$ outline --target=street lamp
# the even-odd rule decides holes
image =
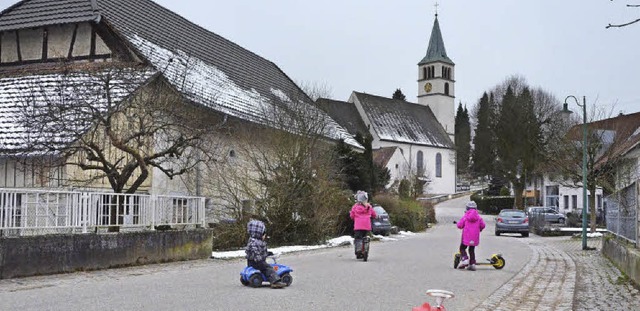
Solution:
[[[583,104],[581,105],[578,99],[574,96],[570,95],[565,98],[563,108],[563,112],[572,113],[568,109],[568,105],[567,100],[570,98],[574,99],[577,105],[583,109],[583,121],[582,125],[583,135],[582,143],[583,151],[583,163],[582,167],[583,185],[583,198],[582,221],[582,250],[588,250],[586,233],[587,231],[587,208],[588,204],[587,199],[587,137],[586,102],[586,97],[583,96]]]

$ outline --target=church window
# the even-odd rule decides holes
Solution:
[[[443,66],[441,72],[442,70],[442,77],[445,78],[446,78],[446,67]]]
[[[442,177],[442,158],[441,153],[437,153],[436,156],[436,161],[435,173],[436,177]]]
[[[427,67],[423,67],[423,79],[427,79],[429,78],[428,76]]]
[[[431,66],[431,77],[434,78],[435,76],[435,66]]]
[[[229,153],[229,157],[233,158],[236,157],[236,153],[235,150],[230,150]]]
[[[445,95],[449,95],[449,83],[445,83]]]
[[[422,151],[418,151],[417,154],[417,161],[416,159],[417,165],[417,172],[418,176],[422,176],[424,172],[424,168],[423,153]]]

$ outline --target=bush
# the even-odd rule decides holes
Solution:
[[[435,212],[432,205],[429,212],[429,203],[412,200],[404,200],[388,195],[380,195],[375,197],[374,202],[382,206],[388,213],[392,224],[403,230],[417,232],[425,230],[430,216],[434,222],[435,220]]]
[[[472,198],[476,203],[479,211],[481,211],[485,214],[489,214],[494,215],[498,214],[502,209],[508,209],[513,208],[514,204],[514,197],[510,196],[476,196]]]
[[[235,222],[231,223],[222,223],[211,226],[214,230],[213,237],[213,251],[222,251],[235,249],[239,249],[245,247],[248,239],[248,234],[246,230],[246,222]]]
[[[511,193],[508,187],[504,186],[502,186],[502,188],[500,190],[500,196],[509,196]]]

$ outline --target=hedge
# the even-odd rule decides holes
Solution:
[[[490,214],[495,215],[499,213],[503,209],[508,209],[513,208],[515,200],[514,196],[482,196],[475,194],[471,196],[471,200],[475,201],[478,207],[478,210],[486,214]]]

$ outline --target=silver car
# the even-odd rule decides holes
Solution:
[[[566,216],[558,212],[553,208],[549,207],[529,207],[527,210],[530,217],[544,217],[545,222],[564,224],[566,220]]]
[[[529,237],[529,220],[527,215],[524,211],[515,209],[503,209],[496,218],[495,225],[495,235],[498,236],[503,233],[518,233],[525,237]]]

